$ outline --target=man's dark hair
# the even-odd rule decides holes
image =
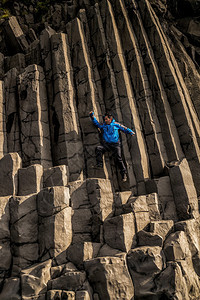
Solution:
[[[108,118],[114,117],[112,115],[112,113],[108,112],[107,112],[106,112],[104,116],[104,119],[106,115]]]

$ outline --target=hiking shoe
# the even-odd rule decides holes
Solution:
[[[123,175],[122,173],[122,181],[125,182],[127,181],[127,176],[125,172]]]

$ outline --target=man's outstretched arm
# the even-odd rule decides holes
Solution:
[[[135,132],[129,128],[128,128],[125,126],[117,122],[114,123],[117,124],[117,125],[119,129],[120,130],[127,134],[129,134],[133,136],[134,134],[135,136]]]
[[[104,127],[97,121],[97,120],[94,115],[94,113],[92,110],[89,114],[89,115],[92,120],[93,124],[97,127],[101,129],[102,128]]]

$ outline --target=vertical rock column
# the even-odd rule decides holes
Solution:
[[[9,196],[5,197],[0,197],[0,288],[3,281],[5,277],[8,277],[9,272],[11,265],[11,259],[12,259],[10,247],[10,219],[9,200]]]
[[[121,41],[120,36],[117,25],[112,6],[110,1],[102,1],[100,7],[100,11],[102,16],[104,29],[106,36],[111,53],[111,59],[112,61],[119,93],[120,104],[120,108],[122,113],[123,120],[125,125],[130,128],[134,128],[136,132],[136,137],[129,140],[129,145],[132,156],[132,160],[136,177],[137,182],[142,182],[150,176],[149,169],[149,160],[146,147],[145,141],[143,136],[141,124],[134,95],[132,86],[125,59]]]
[[[99,69],[99,72],[101,79],[103,90],[103,97],[105,104],[106,110],[111,111],[117,116],[117,121],[122,122],[122,114],[120,108],[119,95],[117,87],[116,78],[114,73],[113,66],[111,60],[111,55],[106,38],[103,26],[103,24],[99,9],[98,3],[96,3],[95,6],[90,8],[89,15],[89,24],[91,35],[91,40],[92,40],[95,52],[97,65]],[[129,152],[127,141],[125,135],[122,134],[122,145],[125,158],[129,180],[130,187],[134,187],[136,185],[136,181],[133,169],[130,151]]]
[[[171,168],[169,170],[170,179],[173,193],[174,195],[174,199],[177,211],[177,214],[180,220],[188,219],[193,218],[198,218],[199,216],[198,205],[198,201],[196,192],[189,165],[186,159],[183,159],[183,160]]]
[[[144,24],[151,43],[154,49],[154,53],[159,69],[162,69],[161,77],[172,111],[174,120],[183,150],[193,174],[193,178],[199,194],[200,192],[199,188],[200,182],[200,151],[198,138],[200,134],[200,123],[195,110],[177,63],[166,38],[159,21],[149,2],[145,0],[142,4],[139,5]],[[152,31],[148,31],[150,27]]]
[[[4,78],[5,92],[4,91],[5,96],[6,118],[6,122],[7,142],[8,152],[18,152],[20,156],[21,154],[20,136],[19,127],[19,120],[18,109],[17,88],[17,84],[16,79],[17,81],[18,72],[16,68],[13,68],[6,73]]]
[[[5,102],[3,90],[3,81],[0,81],[0,158],[2,158],[7,151],[7,142],[6,135],[5,112]]]
[[[151,166],[153,175],[158,175],[162,173],[166,161],[168,160],[162,136],[160,125],[156,111],[154,102],[152,92],[150,88],[149,81],[145,68],[141,51],[139,47],[139,44],[123,0],[117,1],[112,1],[115,13],[115,17],[118,21],[118,28],[120,35],[124,52],[127,55],[125,55],[127,66],[132,82],[139,113],[144,130],[145,138],[147,144],[149,157],[151,162]]]
[[[11,245],[12,253],[13,257],[12,276],[18,276],[21,269],[25,268],[35,263],[38,259],[38,215],[36,207],[36,194],[25,196],[15,196],[10,199],[10,217]]]
[[[66,34],[56,34],[51,37],[52,59],[54,86],[54,96],[53,103],[51,103],[51,109],[50,116],[52,135],[52,143],[54,159],[55,163],[60,165],[64,164],[68,165],[70,181],[81,179],[83,179],[83,151],[80,128],[78,118],[76,106],[75,92],[73,80],[73,70],[71,64],[70,51]]]
[[[11,16],[6,20],[4,24],[3,23],[6,39],[8,39],[8,43],[10,47],[10,52],[24,52],[28,47],[29,46],[25,36],[15,16]]]
[[[71,243],[72,239],[72,222],[71,224],[72,209],[69,205],[69,188],[61,186],[57,186],[43,189],[37,196],[37,204],[39,219],[39,235],[38,239],[39,243],[39,255],[42,261],[56,256],[62,252],[66,250]]]
[[[142,52],[145,56],[145,59],[143,59],[144,65],[148,78],[150,78],[149,84],[152,92],[155,105],[161,128],[162,135],[166,150],[169,161],[182,159],[184,156],[180,143],[179,137],[177,131],[174,121],[172,113],[165,90],[163,84],[160,71],[155,58],[153,49],[150,42],[149,37],[144,27],[143,21],[137,6],[136,2],[133,0],[131,2],[133,6],[129,7],[130,11],[133,11],[132,18],[130,18],[139,46]]]
[[[18,88],[19,94],[19,110],[20,120],[22,151],[22,157],[23,165],[27,166],[31,164],[36,163],[42,164],[45,168],[52,166],[51,159],[50,143],[49,132],[48,113],[47,100],[45,80],[43,70],[40,66],[35,65],[31,65],[26,68],[25,72],[19,75],[19,84]]]
[[[6,196],[17,195],[18,189],[18,171],[21,167],[21,160],[20,156],[16,153],[12,153],[5,155],[0,161],[0,196]]]
[[[108,177],[107,171],[105,168],[105,174],[103,171],[96,174],[94,169],[90,166],[95,164],[94,150],[96,145],[99,143],[97,129],[95,129],[89,117],[89,113],[92,109],[94,111],[97,118],[101,113],[101,109],[99,103],[99,97],[97,88],[95,83],[95,79],[90,55],[85,34],[83,25],[79,18],[75,18],[72,22],[68,23],[67,27],[67,31],[71,48],[73,58],[72,63],[74,70],[75,81],[77,94],[77,105],[81,128],[83,135],[83,141],[85,153],[87,172],[88,177]]]

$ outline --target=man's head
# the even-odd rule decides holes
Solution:
[[[112,114],[108,113],[106,113],[104,117],[104,120],[107,125],[108,125],[112,122],[113,118]]]

